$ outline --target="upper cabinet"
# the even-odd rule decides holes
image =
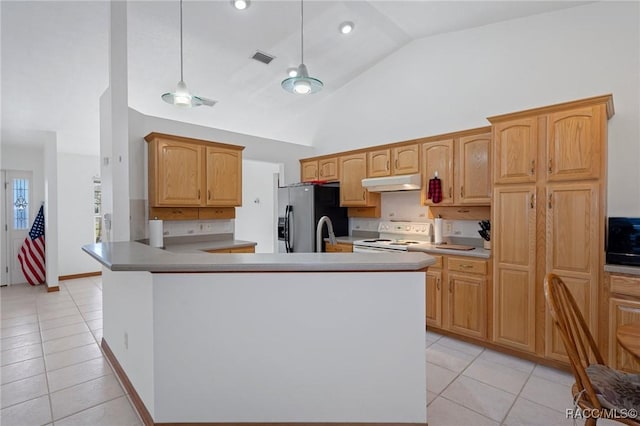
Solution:
[[[144,138],[148,143],[148,178],[149,203],[155,217],[171,219],[222,218],[233,217],[232,209],[219,209],[208,211],[207,207],[233,207],[242,205],[242,151],[244,147],[156,133],[151,133]],[[165,209],[175,207],[196,207],[200,209]]]
[[[242,164],[241,151],[234,149],[229,149],[218,147],[206,147],[206,187],[207,191],[205,203],[208,206],[240,206],[242,203]]]
[[[466,131],[460,136],[452,135],[452,138],[426,142],[422,144],[422,161],[425,186],[423,190],[423,203],[432,206],[468,205],[483,206],[489,206],[491,201],[491,170],[490,166],[491,134],[487,128],[482,128],[470,134]],[[428,197],[428,180],[436,176],[436,171],[441,182],[442,200],[438,203],[434,203],[432,199]]]
[[[301,174],[301,181],[304,182],[312,181],[318,179],[318,160],[300,160]]]
[[[367,156],[365,152],[359,153],[339,157],[339,173],[341,177],[340,194],[340,202],[341,206],[352,207],[372,207],[379,203],[380,197],[378,193],[371,193],[363,187],[361,181],[367,177]]]
[[[149,144],[149,198],[151,205],[159,207],[166,206],[199,206],[202,202],[203,155],[201,146],[179,141],[157,137]]]
[[[391,148],[370,150],[367,154],[368,177],[381,177],[393,175],[413,174],[420,172],[419,155],[419,144],[412,144],[410,145],[404,145]]]
[[[338,157],[323,157],[320,158],[300,160],[301,170],[301,182],[309,182],[318,180],[331,181],[336,181],[339,179],[338,164]]]
[[[422,145],[423,178],[426,184],[423,189],[424,199],[423,197],[424,204],[431,205],[437,204],[440,205],[452,205],[454,202],[453,196],[454,174],[453,164],[454,158],[454,139],[447,139],[441,141],[427,142]],[[440,180],[442,192],[442,200],[438,203],[434,203],[431,198],[428,198],[428,181],[437,175]]]
[[[494,183],[524,183],[536,181],[537,142],[538,136],[538,118],[533,117],[498,123],[493,127],[494,147]]]
[[[600,161],[602,153],[602,115],[597,112],[599,106],[593,106],[548,114],[547,126],[547,143],[546,147],[547,163],[547,179],[551,181],[592,179],[600,177]]]
[[[457,204],[466,205],[489,205],[491,201],[491,162],[490,158],[491,140],[491,132],[478,135],[465,136],[458,139],[457,147],[456,162],[457,177],[455,180],[455,193],[458,198]]]

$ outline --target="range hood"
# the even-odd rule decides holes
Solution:
[[[421,189],[421,174],[410,174],[408,175],[402,175],[374,178],[370,178],[362,179],[362,186],[371,192],[385,192],[394,191],[417,190]]]

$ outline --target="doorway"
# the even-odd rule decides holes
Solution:
[[[4,186],[2,217],[2,226],[4,234],[3,242],[2,271],[2,285],[8,285],[26,282],[18,258],[18,254],[31,228],[32,220],[37,210],[33,205],[33,188],[32,184],[33,176],[32,172],[26,171],[5,170],[1,172]]]

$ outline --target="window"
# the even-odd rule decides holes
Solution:
[[[101,182],[100,178],[93,178],[94,198],[94,232],[95,242],[98,243],[102,241],[102,231],[101,208]]]
[[[16,230],[21,230],[28,229],[29,225],[29,180],[27,179],[14,178],[12,181],[13,203],[13,228]]]

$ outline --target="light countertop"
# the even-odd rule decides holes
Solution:
[[[287,272],[320,271],[330,272],[341,271],[414,271],[423,269],[435,263],[435,258],[424,253],[303,253],[213,254],[202,252],[203,248],[188,247],[184,243],[175,251],[159,249],[137,242],[113,242],[111,243],[100,243],[83,246],[83,250],[106,267],[113,271],[187,272],[247,272],[276,271]]]

